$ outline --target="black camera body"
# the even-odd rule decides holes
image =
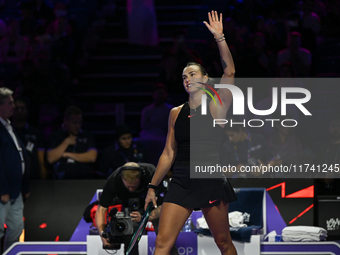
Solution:
[[[140,209],[140,199],[138,198],[130,198],[128,201],[128,206],[131,211],[136,211]]]
[[[118,212],[116,208],[113,208],[110,212],[108,217],[107,224],[107,225],[104,238],[108,239],[108,241],[111,245],[108,247],[102,247],[105,249],[109,249],[116,250],[120,249],[121,245],[121,243],[124,243],[124,239],[123,237],[127,235],[131,235],[134,233],[133,224],[128,209],[123,212]]]
[[[133,226],[132,221],[130,216],[125,214],[124,212],[117,212],[114,217],[111,217],[111,221],[109,223],[109,227],[111,236],[116,237],[121,236],[132,235],[134,231],[133,230]]]

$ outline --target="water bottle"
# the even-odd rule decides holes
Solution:
[[[191,232],[191,216],[189,216],[189,217],[186,221],[183,227],[182,231],[185,232]]]

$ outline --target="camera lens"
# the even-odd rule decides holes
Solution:
[[[115,228],[117,232],[121,233],[125,231],[126,227],[125,223],[123,222],[118,222],[115,224]]]
[[[133,199],[129,199],[129,206],[132,211],[135,211],[139,209],[140,207],[140,202],[138,198],[131,198]]]

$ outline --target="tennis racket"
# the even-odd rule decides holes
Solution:
[[[142,218],[137,229],[134,234],[130,242],[129,246],[127,250],[126,255],[131,255],[137,247],[138,244],[145,229],[148,222],[149,217],[151,212],[153,208],[153,206],[152,202],[150,202],[146,210],[146,211],[142,217]]]

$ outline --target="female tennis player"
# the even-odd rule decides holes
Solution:
[[[198,63],[190,62],[184,69],[182,75],[184,87],[189,96],[188,102],[171,110],[169,118],[166,145],[160,157],[155,174],[150,184],[145,204],[147,206],[151,200],[156,207],[155,190],[174,163],[173,177],[161,211],[158,235],[156,241],[155,255],[168,255],[177,238],[185,222],[195,208],[201,208],[218,248],[223,255],[233,255],[238,254],[231,240],[229,229],[228,210],[228,203],[236,200],[236,195],[226,178],[212,179],[190,179],[190,155],[194,155],[195,159],[202,160],[206,163],[219,163],[219,146],[221,141],[223,126],[212,127],[213,119],[225,119],[232,100],[232,93],[227,89],[219,89],[217,92],[222,102],[215,104],[214,99],[207,103],[207,115],[201,115],[202,94],[204,94],[209,77],[204,68]],[[233,60],[230,51],[223,35],[222,14],[218,15],[217,11],[210,11],[208,15],[208,22],[203,22],[215,38],[219,51],[224,72],[220,83],[233,84],[235,69]],[[219,101],[215,93],[215,101]],[[196,146],[190,146],[191,141]]]

